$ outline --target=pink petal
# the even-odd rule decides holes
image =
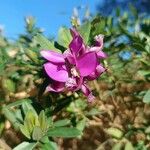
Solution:
[[[66,71],[66,67],[63,65],[58,65],[50,63],[45,63],[44,66],[44,68],[49,77],[56,81],[62,82],[66,82],[68,78],[68,72]]]
[[[103,47],[103,41],[104,35],[100,35],[102,34],[95,36],[95,43],[96,41],[95,46],[98,46],[101,50]]]
[[[62,92],[65,88],[65,83],[63,82],[53,82],[53,84],[48,86],[47,85],[46,91],[58,92]]]
[[[94,52],[94,50],[97,54],[98,58],[106,58],[107,57],[106,53],[103,52],[100,47],[96,46],[89,48],[89,51],[93,52],[92,51]]]
[[[106,58],[107,58],[107,54],[100,50],[100,51],[97,52],[98,59],[99,58],[103,58],[101,59]]]
[[[43,50],[40,52],[43,57],[47,60],[54,63],[64,63],[65,61],[63,54],[53,51],[49,50]]]
[[[93,101],[95,98],[90,90],[87,86],[88,85],[84,85],[84,83],[81,87],[81,90],[86,97],[88,98],[88,102],[93,102]]]
[[[67,57],[67,61],[68,60],[70,64],[75,64],[75,59],[69,50],[66,50],[63,54],[66,59]]]
[[[90,47],[89,50],[91,52],[97,52],[101,49],[97,46],[92,46],[94,47]]]
[[[90,52],[86,53],[80,57],[77,61],[77,65],[76,63],[77,67],[78,71],[79,69],[80,75],[84,77],[84,76],[88,76],[90,74],[95,71],[96,67],[97,61],[96,53],[94,52]]]
[[[73,29],[70,29],[70,32],[73,38],[76,38],[74,37],[79,36],[79,34],[75,28],[71,28]]]
[[[69,47],[73,54],[74,53],[76,56],[77,54],[80,50],[82,46],[83,42],[83,40],[80,36],[76,36],[71,42],[69,45]]]
[[[106,71],[106,70],[102,65],[98,65],[96,68],[96,70],[90,74],[87,78],[89,80],[93,80],[99,77],[102,73]]]

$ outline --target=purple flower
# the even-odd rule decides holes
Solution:
[[[44,68],[47,74],[53,81],[54,82],[47,87],[47,91],[60,92],[65,91],[63,90],[77,91],[81,89],[85,96],[87,96],[89,102],[91,102],[94,98],[91,91],[90,90],[87,85],[87,81],[89,80],[93,80],[99,77],[105,70],[105,68],[100,64],[99,63],[99,59],[106,58],[106,54],[102,51],[103,43],[103,36],[101,35],[95,37],[95,46],[91,47],[86,46],[83,41],[82,37],[80,35],[75,29],[71,29],[72,40],[69,45],[69,47],[63,54],[50,50],[43,50],[42,49],[41,54],[48,62],[44,64]]]

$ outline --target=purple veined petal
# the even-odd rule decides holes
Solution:
[[[56,81],[62,82],[66,82],[68,78],[68,71],[67,73],[65,65],[58,65],[57,63],[57,65],[49,62],[44,64],[44,68],[46,72],[49,77]]]
[[[70,64],[75,64],[75,59],[69,50],[66,50],[63,54],[66,59],[67,57],[67,61],[68,60]]]
[[[47,86],[46,91],[59,92],[60,92],[64,91],[65,87],[65,83],[63,82],[58,82],[54,81],[51,85]]]
[[[88,80],[93,80],[99,77],[102,73],[106,71],[106,69],[101,65],[97,65],[96,70],[93,72],[88,76],[87,77]]]
[[[74,37],[79,36],[79,34],[75,28],[71,28],[73,29],[70,29],[70,32],[73,38],[76,38]]]
[[[81,48],[80,49],[78,57],[79,56],[80,56],[86,53],[87,52],[88,52],[85,44],[82,44]]]
[[[72,53],[76,55],[77,55],[81,48],[83,43],[83,39],[79,36],[77,36],[74,38],[73,39],[69,45],[69,47]]]
[[[50,50],[43,50],[40,52],[43,57],[47,60],[54,63],[65,63],[65,60],[63,54]]]
[[[98,59],[99,58],[103,58],[101,59],[106,58],[107,58],[107,54],[100,50],[100,51],[97,52]]]
[[[93,102],[93,101],[95,98],[90,90],[87,86],[88,85],[83,84],[81,87],[81,90],[86,97],[87,97],[88,101],[89,102]]]
[[[90,52],[86,53],[79,58],[76,63],[77,68],[80,74],[80,75],[84,77],[89,75],[90,74],[95,71],[97,63],[97,57],[95,52]]]
[[[102,34],[95,36],[95,46],[98,46],[101,50],[103,47],[103,41],[104,35],[100,35]]]

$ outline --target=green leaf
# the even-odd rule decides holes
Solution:
[[[7,105],[7,108],[15,107],[21,105],[25,102],[27,103],[31,103],[33,102],[29,99],[21,99],[23,100],[18,100],[14,102]]]
[[[150,90],[148,90],[144,96],[143,98],[143,102],[146,103],[150,103]]]
[[[32,143],[26,142],[22,142],[22,143],[18,145],[18,146],[13,149],[14,150],[33,150],[34,146],[35,147],[37,143]]]
[[[64,27],[61,27],[58,32],[58,43],[63,46],[63,47],[68,48],[69,45],[72,39],[72,37],[70,33],[70,30]]]
[[[101,114],[103,112],[101,112],[97,109],[96,108],[92,108],[91,110],[86,113],[86,115],[91,116]]]
[[[113,25],[113,18],[111,16],[107,18],[107,24],[111,29]]]
[[[47,133],[47,136],[54,137],[63,137],[67,138],[76,137],[80,135],[81,135],[81,133],[78,129],[74,128],[64,127],[56,127],[58,128],[49,129]]]
[[[58,150],[57,144],[55,142],[49,141],[50,142],[46,143],[43,145],[42,146],[41,150]]]
[[[65,126],[69,124],[70,124],[70,120],[68,119],[65,119],[61,120],[54,122],[54,126],[57,127]]]
[[[22,108],[25,115],[26,115],[28,111],[32,111],[36,116],[37,114],[35,110],[31,104],[31,101],[24,101],[22,104]]]
[[[42,49],[51,50],[60,51],[60,50],[56,48],[55,49],[54,42],[50,41],[44,36],[40,34],[37,34],[34,38],[37,43],[40,44],[41,48]]]
[[[122,143],[118,142],[120,143],[116,143],[112,148],[112,150],[122,150]]]
[[[89,39],[89,37],[91,29],[91,23],[89,22],[87,22],[85,23],[77,28],[77,29],[81,35],[86,45],[88,43]]]
[[[92,24],[91,33],[93,37],[99,34],[104,34],[105,32],[105,19],[98,16],[93,19]]]
[[[29,140],[31,138],[30,133],[27,127],[28,126],[22,125],[20,125],[20,130],[24,136],[25,135]]]
[[[12,80],[8,79],[3,79],[2,81],[2,85],[5,91],[8,92],[15,92],[16,86],[15,84]]]
[[[83,131],[86,125],[86,119],[85,118],[81,120],[77,123],[77,124],[76,128],[81,131]]]
[[[20,124],[17,119],[14,112],[6,107],[3,107],[2,111],[6,118],[11,122],[13,126],[17,129],[19,128]]]
[[[0,136],[2,136],[3,131],[5,128],[5,123],[0,121]]]
[[[123,150],[135,150],[131,142],[128,141],[125,145],[125,149]]]
[[[148,70],[139,70],[138,73],[139,75],[144,76],[150,75],[150,71]]]
[[[39,141],[42,137],[43,135],[43,133],[40,127],[39,126],[35,126],[33,130],[32,136],[33,140]]]
[[[116,128],[110,127],[112,128],[109,128],[106,130],[107,134],[111,135],[113,137],[118,139],[122,138],[123,134],[124,133],[120,130]]]
[[[30,134],[32,133],[35,126],[39,126],[39,122],[37,114],[35,113],[31,110],[29,110],[26,115],[25,117],[24,124],[24,125],[28,130]]]
[[[145,48],[143,47],[144,46],[139,43],[133,43],[132,46],[137,50],[141,51],[145,51]]]
[[[39,120],[40,126],[43,131],[46,131],[49,126],[47,119],[47,117],[45,115],[44,110],[42,110],[39,115]]]

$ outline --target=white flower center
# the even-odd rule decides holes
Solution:
[[[79,74],[77,70],[75,69],[77,68],[71,68],[71,74],[75,77],[79,77]]]
[[[77,85],[76,80],[73,78],[68,78],[68,79],[65,84],[66,88],[71,88]]]

